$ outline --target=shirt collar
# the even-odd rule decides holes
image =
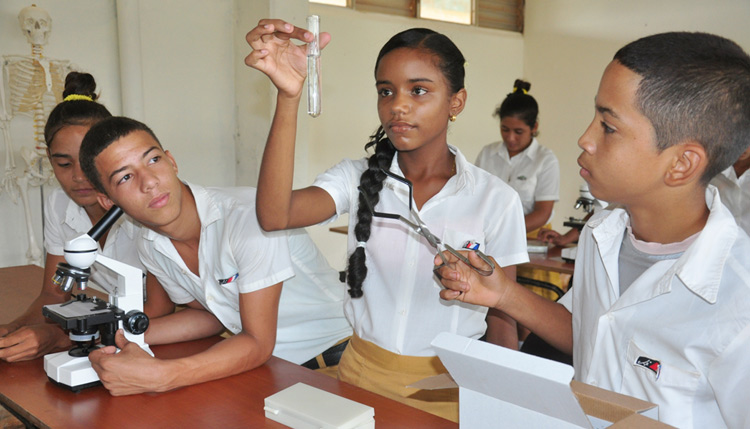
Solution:
[[[732,215],[720,201],[720,197],[716,187],[709,185],[705,192],[705,199],[710,211],[708,219],[703,229],[694,242],[673,265],[659,281],[655,288],[665,291],[670,289],[673,277],[677,276],[682,283],[690,290],[711,304],[716,302],[719,288],[725,264],[736,238],[738,229]],[[595,229],[591,231],[602,249],[617,245],[613,241],[622,239],[622,233],[629,221],[629,216],[623,208],[615,208],[609,216],[595,216],[587,225]]]
[[[537,137],[533,137],[531,142],[529,146],[523,151],[516,156],[522,156],[531,159],[535,159],[538,153],[540,146],[536,138]],[[506,146],[504,142],[500,142],[500,143],[497,147],[497,154],[504,158],[506,161],[510,162],[510,157]]]
[[[448,148],[455,156],[456,172],[455,177],[455,191],[465,188],[471,191],[475,190],[476,180],[470,168],[471,165],[457,147],[448,144]],[[403,177],[403,173],[398,163],[398,156],[394,156],[389,170]],[[398,186],[396,180],[388,177],[385,182],[390,189],[397,189],[404,188],[404,195],[407,195],[406,186],[404,185]],[[443,189],[448,188],[452,181],[450,179]]]

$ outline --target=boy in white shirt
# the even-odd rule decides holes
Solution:
[[[177,176],[177,166],[170,153],[164,151],[151,130],[145,125],[129,118],[113,117],[98,123],[85,137],[80,150],[81,165],[89,180],[101,193],[98,200],[106,209],[116,204],[145,227],[138,245],[139,256],[149,272],[157,280],[149,290],[145,310],[152,319],[145,340],[152,345],[190,340],[218,333],[225,328],[236,334],[201,353],[183,358],[166,360],[152,358],[118,332],[115,342],[122,351],[116,355],[112,346],[94,351],[89,357],[103,384],[114,395],[163,391],[224,377],[254,368],[264,363],[272,353],[301,364],[351,335],[351,329],[343,314],[344,286],[305,234],[265,233],[260,229],[255,213],[255,189],[227,188],[206,188],[181,182]],[[186,304],[187,308],[174,313],[174,303]],[[290,257],[289,245],[302,252],[293,251]],[[282,294],[282,282],[288,294]]]
[[[750,395],[750,364],[746,358],[750,345],[750,239],[720,200],[717,188],[707,185],[711,178],[735,162],[750,140],[750,58],[738,45],[726,39],[703,33],[664,33],[640,39],[619,50],[604,72],[595,100],[596,112],[594,120],[579,141],[581,174],[594,196],[620,206],[596,213],[582,230],[572,289],[557,303],[541,299],[504,277],[499,269],[490,277],[475,276],[460,263],[440,271],[447,289],[440,296],[501,309],[557,348],[573,354],[577,380],[658,403],[660,420],[678,427],[749,427],[750,415],[746,400]]]

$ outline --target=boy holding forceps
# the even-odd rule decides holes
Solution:
[[[715,175],[734,163],[750,143],[750,57],[737,44],[721,37],[702,33],[676,33],[647,36],[621,48],[604,71],[595,99],[595,118],[579,140],[581,174],[595,197],[618,205],[595,213],[582,230],[572,289],[556,303],[536,296],[496,270],[491,277],[477,276],[449,253],[444,256],[453,263],[438,270],[447,289],[440,293],[444,299],[475,303],[503,310],[558,349],[573,355],[576,380],[656,403],[661,421],[680,428],[749,427],[750,365],[747,358],[750,342],[750,239],[720,200],[718,189],[708,184]]]

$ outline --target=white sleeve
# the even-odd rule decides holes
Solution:
[[[294,276],[294,269],[291,262],[288,243],[287,231],[266,232],[261,229],[258,223],[254,205],[241,205],[232,210],[226,221],[230,224],[226,232],[230,234],[231,254],[235,261],[238,271],[238,282],[237,286],[239,293],[249,293],[280,283]]]
[[[56,190],[49,195],[45,203],[44,212],[44,243],[45,251],[49,254],[61,256],[64,252],[64,246],[65,238],[62,229],[62,220],[59,215],[65,215],[65,204],[60,204],[61,200]]]
[[[537,184],[534,193],[534,201],[559,201],[560,173],[559,162],[553,153],[548,152],[545,156],[538,171]]]
[[[323,224],[331,222],[341,215],[349,212],[354,205],[357,195],[355,191],[359,185],[361,175],[367,167],[367,161],[365,158],[355,161],[345,159],[318,176],[312,185],[324,190],[331,196],[335,203],[336,207],[336,215],[322,223]]]

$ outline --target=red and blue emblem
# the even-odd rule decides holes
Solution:
[[[218,281],[220,285],[225,285],[234,282],[238,277],[239,273],[237,273],[232,276],[226,279],[219,279]]]
[[[463,249],[472,250],[479,250],[480,245],[481,244],[477,242],[472,240],[470,240],[465,242],[465,243],[462,247]]]

